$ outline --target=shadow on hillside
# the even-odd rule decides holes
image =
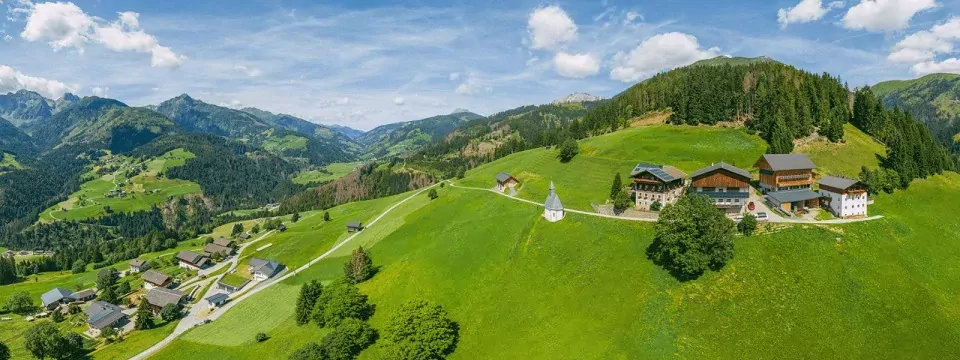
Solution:
[[[685,282],[698,279],[703,273],[689,274],[680,270],[679,266],[675,263],[667,256],[660,239],[656,239],[646,248],[646,255],[649,260],[668,271],[672,277],[681,282]],[[716,270],[720,269],[714,269],[711,265],[711,269]]]

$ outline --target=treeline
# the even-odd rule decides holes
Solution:
[[[850,116],[848,87],[828,74],[816,75],[777,62],[764,62],[746,65],[690,66],[659,74],[630,88],[585,116],[577,131],[585,132],[584,136],[596,135],[619,129],[632,118],[652,111],[673,110],[670,122],[677,124],[713,124],[726,121],[743,121],[749,129],[757,131],[770,145],[771,153],[790,153],[793,148],[793,139],[809,136],[815,131],[833,141],[843,139],[843,125]]]
[[[231,142],[217,135],[185,134],[163,137],[137,149],[133,154],[137,156],[155,157],[177,148],[183,148],[195,154],[195,158],[187,160],[184,165],[170,169],[166,174],[168,177],[194,181],[202,187],[205,197],[212,199],[217,206],[226,209],[251,208],[275,202],[304,189],[290,180],[297,170],[295,166],[278,157],[266,153],[257,148],[251,148],[239,142]]]
[[[433,183],[435,179],[426,174],[407,170],[395,170],[400,160],[395,158],[391,163],[383,164],[370,163],[363,166],[355,172],[322,186],[305,190],[282,201],[279,208],[279,214],[287,214],[311,210],[326,209],[349,202],[390,196],[412,190],[418,189]]]
[[[881,163],[882,170],[874,172],[867,170],[862,172],[861,177],[863,181],[875,189],[906,188],[912,180],[957,169],[957,161],[946,148],[942,147],[931,134],[930,130],[922,123],[915,120],[911,114],[898,108],[886,109],[881,101],[868,86],[855,91],[852,124],[885,144],[887,148],[887,155]]]

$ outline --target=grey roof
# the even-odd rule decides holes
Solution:
[[[765,159],[773,171],[805,169],[812,169],[816,168],[815,163],[805,154],[765,154],[761,157]]]
[[[346,224],[348,225],[345,225],[349,228],[359,228],[362,226],[361,222],[356,221],[352,221]]]
[[[214,243],[211,243],[206,245],[203,249],[204,252],[212,254],[215,253],[221,253],[227,255],[231,254],[234,248],[219,245]]]
[[[221,236],[221,237],[213,241],[212,243],[220,246],[229,247],[233,245],[235,242],[231,240]]]
[[[283,265],[278,262],[259,258],[251,258],[249,262],[249,269],[250,273],[260,272],[272,275]]]
[[[43,306],[47,306],[51,304],[62,300],[72,295],[72,291],[62,288],[57,287],[41,295]]]
[[[207,298],[204,300],[210,303],[220,303],[228,299],[229,297],[227,294],[223,293],[218,293]]]
[[[79,292],[73,293],[70,297],[71,299],[78,300],[88,298],[96,295],[96,290],[94,289],[88,289]]]
[[[103,329],[116,323],[120,320],[126,317],[121,308],[113,304],[102,301],[93,301],[86,311],[89,318],[87,322],[91,327],[98,329]]]
[[[858,183],[857,180],[839,177],[831,176],[826,176],[818,181],[818,184],[840,189],[844,190]]]
[[[186,295],[186,293],[182,291],[174,289],[170,289],[158,287],[150,290],[144,299],[151,305],[159,307],[162,307],[169,304],[178,304]]]
[[[544,204],[545,208],[548,210],[563,211],[563,205],[555,191],[555,187],[552,180],[549,189],[549,193]]]
[[[652,174],[663,182],[669,182],[686,177],[686,174],[672,166],[644,163],[640,163],[631,171],[631,176],[636,176],[645,172]]]
[[[185,261],[192,264],[196,264],[200,263],[203,259],[203,255],[194,252],[189,250],[182,250],[177,256],[178,259]]]
[[[144,272],[141,276],[142,279],[155,285],[162,285],[167,282],[170,278],[170,276],[156,270],[151,269]]]
[[[816,199],[821,197],[820,195],[812,191],[807,189],[801,190],[791,190],[772,192],[768,193],[768,196],[771,197],[780,203],[786,203]]]
[[[499,172],[496,176],[497,181],[501,183],[505,182],[506,181],[512,177],[511,175],[505,172]]]
[[[726,163],[725,162],[721,162],[698,170],[691,175],[692,178],[694,178],[707,174],[716,170],[722,169],[744,177],[751,178],[751,174],[747,171]]]
[[[248,233],[245,232],[239,235],[240,240],[241,239],[247,239],[251,237],[252,236]]]
[[[130,266],[135,267],[140,267],[145,266],[143,265],[147,263],[143,260],[139,259],[134,259],[129,262],[129,264]]]

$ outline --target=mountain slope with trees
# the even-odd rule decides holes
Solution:
[[[879,83],[872,87],[873,92],[881,98],[883,105],[889,108],[899,108],[911,114],[914,118],[927,126],[939,143],[950,148],[953,155],[960,156],[960,75],[954,74],[932,74],[917,79],[888,81]]]
[[[33,139],[4,118],[0,117],[0,153],[7,153],[22,157],[29,156],[35,156],[38,151],[37,147],[33,144]]]
[[[377,127],[359,137],[356,140],[367,147],[367,157],[385,157],[415,150],[444,137],[458,127],[471,120],[480,118],[483,116],[467,111],[441,115],[413,121],[394,123]]]

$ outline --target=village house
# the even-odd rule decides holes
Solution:
[[[148,291],[143,300],[147,302],[154,314],[159,315],[163,307],[169,304],[174,304],[181,305],[185,300],[187,294],[183,291],[175,289],[170,289],[161,287],[157,287]]]
[[[251,236],[249,233],[245,232],[243,233],[242,233],[237,237],[241,240],[245,241],[251,238]]]
[[[72,291],[62,288],[57,287],[41,295],[41,300],[43,307],[49,310],[55,309],[61,305],[70,303],[73,299],[71,297]]]
[[[210,308],[222,306],[229,298],[228,294],[222,293],[218,293],[204,299]]]
[[[632,190],[635,202],[635,205],[638,209],[649,210],[654,203],[660,203],[661,206],[674,203],[684,194],[685,179],[687,175],[683,172],[676,168],[668,165],[663,165],[640,163],[634,169],[631,173],[632,180]]]
[[[144,271],[148,269],[149,267],[148,263],[146,261],[139,259],[134,259],[129,262],[130,270],[128,270],[132,273],[139,273]]]
[[[85,311],[87,317],[88,333],[94,337],[98,337],[105,328],[112,327],[118,327],[127,322],[127,317],[119,306],[102,301],[93,301]]]
[[[516,178],[509,174],[505,172],[499,172],[496,176],[497,185],[496,186],[497,191],[502,192],[508,188],[514,188],[520,182]]]
[[[551,181],[548,195],[545,201],[544,206],[545,208],[543,216],[545,219],[551,222],[556,222],[563,219],[565,215],[565,211],[561,201],[556,193],[554,183]]]
[[[760,170],[760,186],[767,195],[767,203],[787,213],[795,212],[807,208],[818,208],[820,195],[810,189],[815,182],[813,169],[817,167],[806,154],[764,154],[754,165]]]
[[[172,278],[168,275],[163,273],[156,270],[151,269],[144,272],[141,277],[144,281],[144,287],[147,291],[157,287],[164,288],[168,287],[172,282]]]
[[[845,219],[852,218],[867,217],[868,193],[865,185],[856,180],[846,178],[830,176],[826,176],[818,181],[819,192],[831,212],[836,216]]]
[[[234,247],[236,243],[232,240],[222,236],[211,242],[214,244],[224,247]]]
[[[275,275],[283,266],[283,264],[269,260],[257,258],[251,258],[248,265],[249,272],[254,280],[259,281],[263,281]]]
[[[231,247],[222,246],[215,243],[206,244],[202,251],[205,257],[211,257],[215,254],[219,253],[225,257],[233,255],[234,249]]]
[[[351,221],[353,222],[349,222],[346,226],[348,232],[357,232],[362,230],[363,228],[361,222],[355,221]]]
[[[85,289],[87,290],[80,291],[72,294],[68,297],[75,302],[85,302],[94,299],[96,296],[96,289]]]
[[[749,197],[750,182],[752,178],[749,172],[726,163],[721,162],[696,171],[691,176],[691,183],[689,191],[695,194],[709,196],[714,202],[716,207],[729,214],[737,214],[743,212],[748,201]]]
[[[183,250],[176,256],[179,261],[179,267],[186,269],[197,270],[203,269],[205,267],[209,264],[209,260],[207,257],[189,250]]]

